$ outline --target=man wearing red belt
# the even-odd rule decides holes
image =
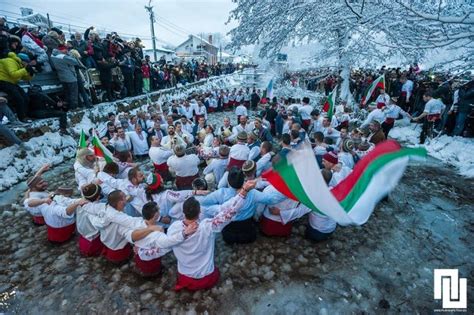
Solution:
[[[423,96],[423,100],[427,103],[425,103],[425,108],[422,114],[412,120],[417,122],[423,119],[423,124],[422,131],[420,135],[420,144],[424,144],[428,131],[435,127],[435,129],[441,120],[441,115],[444,111],[446,107],[440,99],[434,99],[431,91],[426,91]]]
[[[237,195],[221,206],[217,215],[211,218],[205,219],[199,222],[199,216],[201,211],[199,202],[193,197],[187,199],[183,205],[184,220],[180,220],[173,223],[168,230],[168,234],[173,235],[181,232],[185,230],[187,226],[198,222],[198,230],[181,243],[173,247],[173,251],[178,261],[178,275],[175,290],[187,289],[193,291],[212,288],[218,281],[220,276],[219,271],[214,265],[215,234],[219,232],[228,224],[238,212],[244,203],[247,193],[255,187],[255,181],[247,181]]]
[[[240,169],[245,161],[248,159],[250,151],[249,147],[246,145],[247,139],[247,132],[242,131],[237,134],[237,143],[231,147],[229,154],[229,162],[227,166],[227,170],[230,170],[234,166]]]
[[[168,158],[167,164],[170,170],[175,172],[176,176],[176,186],[178,190],[185,190],[192,189],[192,182],[194,179],[199,177],[199,171],[198,167],[200,163],[199,157],[195,154],[186,154],[185,147],[181,145],[177,145],[174,149],[175,155]]]

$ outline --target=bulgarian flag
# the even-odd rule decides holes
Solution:
[[[330,122],[331,120],[335,110],[335,104],[337,88],[337,85],[336,85],[332,92],[329,94],[327,99],[324,105],[323,106],[323,111],[326,112],[327,112],[329,120]]]
[[[92,139],[92,143],[94,150],[94,152],[96,156],[104,158],[107,163],[112,162],[114,161],[113,156],[113,155],[101,142],[99,138],[95,135],[94,135]]]
[[[273,97],[273,79],[271,79],[268,84],[266,91],[267,91],[266,96],[270,101]]]
[[[84,130],[81,130],[81,132],[79,142],[79,147],[81,148],[85,148],[87,147],[86,136]]]
[[[371,85],[367,91],[367,94],[362,98],[361,103],[362,105],[366,105],[366,104],[373,95],[375,91],[379,88],[385,89],[386,85],[385,82],[385,78],[384,74],[383,74],[374,81]]]
[[[378,145],[356,164],[351,174],[342,181],[330,191],[322,176],[314,154],[309,145],[305,144],[300,149],[290,152],[286,157],[282,157],[271,169],[262,174],[277,190],[289,198],[300,202],[314,212],[322,213],[333,219],[340,225],[362,225],[367,221],[379,200],[388,194],[395,187],[402,176],[411,156],[426,157],[426,150],[422,148],[402,148],[396,141],[388,140]]]

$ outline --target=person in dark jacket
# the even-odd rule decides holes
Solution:
[[[67,129],[67,116],[65,111],[62,110],[65,109],[64,103],[55,101],[43,92],[41,86],[37,85],[33,85],[28,91],[28,95],[30,100],[30,110],[29,112],[32,117],[40,119],[55,117],[59,117],[60,134],[68,134]]]
[[[260,97],[256,90],[254,88],[253,91],[251,95],[251,105],[252,109],[256,109],[260,101]]]
[[[119,65],[121,69],[123,77],[124,77],[124,82],[123,82],[127,91],[127,96],[135,96],[134,81],[135,64],[131,57],[131,52],[129,48],[125,48],[124,53],[122,57],[119,62]]]
[[[453,106],[453,110],[456,114],[456,121],[454,130],[452,135],[458,136],[462,135],[465,125],[466,119],[471,111],[473,110],[474,106],[474,81],[471,81],[467,84],[466,84],[459,89],[458,100],[457,106]]]

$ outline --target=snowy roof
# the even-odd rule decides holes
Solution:
[[[191,34],[192,35],[189,35],[188,39],[187,39],[179,45],[178,44],[177,48],[183,45],[191,39],[194,38],[208,45],[216,48],[217,50],[217,46],[216,46],[212,44],[208,41],[201,37],[199,37],[195,35]]]
[[[170,53],[175,53],[175,51],[173,50],[168,49],[161,47],[156,47],[156,50],[161,52]],[[149,49],[144,49],[144,51],[154,52],[152,48],[147,48]]]
[[[220,55],[224,58],[233,57],[235,56],[225,52],[220,52],[219,55]]]

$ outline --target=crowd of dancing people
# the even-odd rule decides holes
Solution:
[[[268,237],[290,237],[293,221],[302,218],[307,220],[305,238],[316,242],[329,240],[337,227],[336,221],[326,215],[314,212],[299,202],[289,199],[262,177],[277,160],[295,150],[303,143],[311,146],[323,177],[329,187],[334,187],[350,174],[355,165],[379,143],[384,141],[390,131],[391,121],[397,119],[399,115],[409,115],[396,104],[396,98],[380,97],[385,106],[377,108],[358,127],[350,124],[352,111],[342,103],[338,103],[333,114],[322,111],[322,104],[311,103],[309,98],[277,98],[267,99],[264,92],[256,89],[235,88],[231,89],[214,89],[162,104],[151,104],[134,114],[125,112],[108,114],[108,121],[85,132],[87,139],[78,149],[74,169],[76,184],[74,188],[59,187],[55,192],[48,191],[48,184],[43,175],[50,167],[46,165],[27,181],[28,189],[25,195],[24,206],[31,214],[35,224],[46,225],[48,241],[62,244],[77,234],[78,250],[83,257],[101,256],[115,264],[127,263],[133,255],[137,271],[146,276],[159,274],[161,267],[161,257],[172,252],[177,260],[177,280],[175,289],[198,290],[212,288],[219,279],[219,269],[214,264],[214,250],[216,233],[221,233],[225,243],[234,245],[252,243],[262,234]],[[211,124],[208,116],[220,111],[224,117],[219,125]],[[76,189],[80,192],[81,198],[72,198]],[[428,104],[431,95],[425,94]],[[100,144],[93,141],[100,138]]]

